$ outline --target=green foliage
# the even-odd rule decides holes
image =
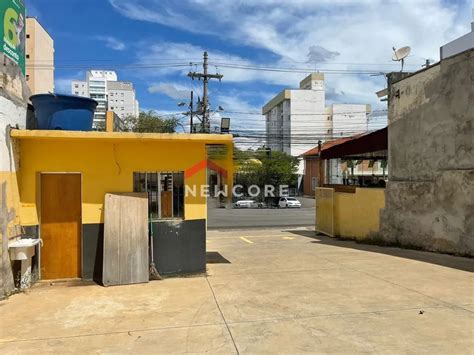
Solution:
[[[104,122],[100,121],[102,122],[97,122],[96,125],[95,130],[100,131],[105,131],[106,129],[106,125],[104,120]]]
[[[294,188],[297,184],[298,159],[282,152],[269,151],[262,149],[255,151],[243,151],[236,149],[234,153],[234,158],[238,169],[235,181],[236,184],[240,184],[246,187],[253,185],[259,185],[262,189],[264,185],[272,185],[276,187],[280,185],[287,185]]]
[[[124,121],[127,131],[143,133],[172,133],[176,132],[176,128],[179,126],[180,122],[178,118],[168,118],[170,119],[160,117],[155,111],[151,110],[146,112],[145,111],[141,111],[138,118],[131,116],[126,117]]]

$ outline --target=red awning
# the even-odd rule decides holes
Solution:
[[[332,145],[327,148],[323,146],[321,154],[321,159],[331,159],[348,157],[371,153],[382,152],[388,150],[388,128],[386,127],[380,130],[351,137],[349,139],[338,144]]]

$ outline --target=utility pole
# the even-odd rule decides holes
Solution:
[[[189,104],[190,112],[190,133],[194,133],[193,130],[193,112],[194,108],[193,99],[193,91],[191,91],[190,96],[191,94],[190,101],[190,106]]]
[[[205,50],[203,58],[204,59],[203,64],[203,73],[191,72],[188,73],[188,77],[193,79],[203,80],[203,91],[202,110],[201,115],[202,113],[202,118],[201,133],[209,133],[210,126],[209,119],[209,113],[208,90],[208,83],[209,79],[218,79],[220,82],[223,76],[224,75],[218,74],[208,74],[208,54]]]

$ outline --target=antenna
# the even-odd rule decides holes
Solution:
[[[392,59],[394,61],[400,61],[401,63],[401,72],[403,71],[404,63],[405,58],[410,54],[411,49],[409,46],[405,46],[398,49],[397,49],[394,47],[392,47],[392,48],[394,52]]]

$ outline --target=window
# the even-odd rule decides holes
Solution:
[[[77,84],[74,85],[75,88],[79,88],[79,85]]]
[[[26,76],[26,80],[29,81],[30,75],[27,74]]]
[[[30,34],[26,34],[26,38],[30,38]]]
[[[29,59],[30,57],[30,55],[28,54],[26,54],[26,59]]]
[[[149,214],[152,220],[180,218],[184,218],[184,172],[135,172],[133,176],[134,192],[148,192]]]

